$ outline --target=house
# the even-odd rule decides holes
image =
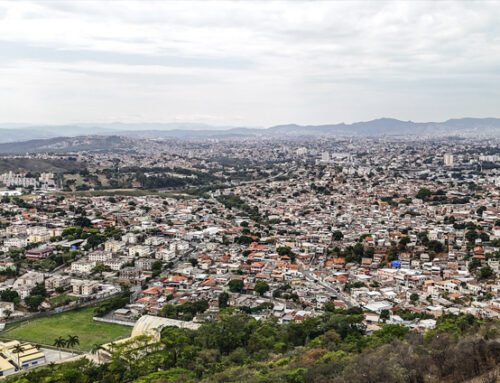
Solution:
[[[12,289],[19,294],[20,299],[24,299],[27,295],[28,296],[32,288],[39,284],[44,283],[44,276],[42,273],[34,272],[28,272],[17,279],[14,283]]]
[[[393,306],[394,305],[387,301],[380,301],[376,302],[372,302],[364,305],[365,309],[369,311],[372,311],[379,314],[384,310],[390,310]]]
[[[155,260],[150,258],[140,258],[135,261],[135,265],[138,269],[143,270],[149,271],[152,270],[152,266]]]
[[[132,267],[126,267],[120,270],[120,278],[123,279],[129,280],[136,279],[140,277],[141,272],[138,268]]]
[[[0,377],[7,376],[8,376],[14,373],[16,369],[16,366],[15,366],[13,361],[6,356],[2,352],[0,355]],[[0,350],[3,350],[3,346],[0,342]]]
[[[28,243],[28,238],[26,237],[13,237],[11,238],[6,238],[4,241],[4,247],[6,247],[8,251],[9,250],[13,248],[21,249],[22,248],[26,247]]]
[[[395,276],[398,272],[398,270],[396,269],[382,268],[384,269],[379,269],[377,272],[377,279],[380,281],[393,281],[395,277]]]
[[[96,263],[103,263],[112,259],[113,258],[112,253],[104,251],[97,251],[90,253],[88,257],[89,261]]]
[[[90,273],[94,267],[94,263],[88,261],[82,260],[78,261],[76,261],[71,264],[71,270],[72,272],[85,273]]]
[[[57,288],[64,288],[70,285],[71,283],[71,277],[69,276],[57,275],[47,278],[45,281],[45,288],[49,290],[54,290]]]
[[[135,246],[133,246],[128,249],[129,256],[143,257],[147,256],[151,254],[151,251],[149,246],[137,245]]]
[[[86,296],[92,295],[95,291],[97,291],[99,285],[98,282],[90,280],[84,280],[72,279],[71,282],[73,293],[76,294]]]
[[[16,340],[8,342],[4,343],[0,342],[0,368],[3,371],[2,365],[8,366],[1,362],[3,360],[18,367],[23,369],[38,366],[46,363],[45,354],[31,344],[27,343],[22,343]],[[16,345],[21,345],[24,351],[18,354],[16,354],[15,349]],[[4,376],[11,374],[10,368],[8,368]]]
[[[267,264],[266,262],[256,262],[250,265],[252,270],[251,271],[256,273],[260,273],[261,272],[266,268]]]
[[[116,271],[120,270],[122,267],[126,262],[122,259],[111,259],[113,260],[106,261],[103,263],[105,266],[109,266],[111,270]]]
[[[15,306],[13,302],[5,302],[1,301],[0,304],[0,318],[4,318],[8,317],[14,312]]]
[[[28,250],[25,254],[25,257],[30,260],[39,260],[45,258],[51,254],[52,254],[54,248],[48,247],[45,248]]]

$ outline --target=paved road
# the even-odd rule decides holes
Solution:
[[[316,280],[318,284],[331,294],[337,296],[337,300],[342,300],[346,305],[349,308],[353,307],[353,304],[352,304],[350,299],[343,293],[338,291],[327,284],[318,279],[318,278],[314,273],[307,269],[302,266],[300,270],[304,276]]]
[[[46,360],[47,364],[51,363],[52,362],[56,363],[62,361],[64,361],[75,356],[75,354],[71,354],[70,352],[62,351],[60,352],[57,350],[42,347],[42,348],[39,349],[44,353]]]

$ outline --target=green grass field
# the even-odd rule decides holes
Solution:
[[[52,345],[57,337],[61,336],[65,338],[69,335],[78,335],[80,343],[75,349],[84,351],[89,350],[94,343],[102,344],[110,342],[114,340],[130,336],[132,327],[118,325],[93,321],[93,306],[79,310],[71,311],[8,325],[5,330],[0,332],[0,337],[4,338],[22,340],[38,344]]]
[[[72,301],[78,300],[78,298],[65,293],[58,295],[48,300],[51,306],[52,307],[56,307],[61,306],[68,303]]]

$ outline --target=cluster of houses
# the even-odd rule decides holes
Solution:
[[[209,308],[195,319],[216,318],[223,305],[238,306],[257,318],[276,317],[281,324],[321,314],[328,303],[345,310],[358,305],[367,311],[367,324],[375,325],[388,310],[389,320],[427,328],[433,324],[427,319],[406,322],[397,314],[399,310],[436,317],[448,312],[500,317],[499,283],[500,225],[500,195],[495,171],[477,171],[467,156],[455,155],[456,170],[449,157],[444,167],[442,158],[451,148],[438,146],[433,157],[422,143],[413,146],[376,143],[367,151],[347,142],[336,148],[340,152],[352,151],[349,155],[323,155],[318,164],[308,161],[307,157],[322,152],[305,147],[299,154],[307,159],[294,159],[288,175],[263,182],[250,182],[215,191],[196,198],[166,198],[159,195],[141,196],[88,197],[71,194],[35,196],[29,199],[29,206],[20,206],[11,200],[2,202],[1,209],[10,212],[2,218],[0,267],[11,268],[15,273],[4,273],[0,290],[14,289],[22,300],[39,284],[43,284],[51,297],[59,294],[96,299],[118,292],[125,283],[134,290],[130,304],[112,313],[115,318],[132,321],[143,315],[162,316],[166,305],[180,306],[188,302],[206,301]],[[83,217],[88,221],[77,238],[66,231]],[[270,158],[282,152],[295,156],[298,152],[281,147],[278,151],[269,151]],[[54,259],[69,253],[74,254],[58,264]],[[23,312],[22,301],[14,311]],[[51,309],[47,299],[42,308]]]

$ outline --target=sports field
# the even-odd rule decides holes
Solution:
[[[101,344],[130,336],[132,327],[118,325],[93,321],[93,307],[88,307],[83,309],[71,311],[8,325],[5,330],[0,332],[0,338],[4,338],[22,340],[38,344],[52,345],[57,337],[61,336],[66,339],[68,335],[78,335],[80,344],[74,347],[77,350],[85,351],[90,349],[92,345],[96,343]]]

